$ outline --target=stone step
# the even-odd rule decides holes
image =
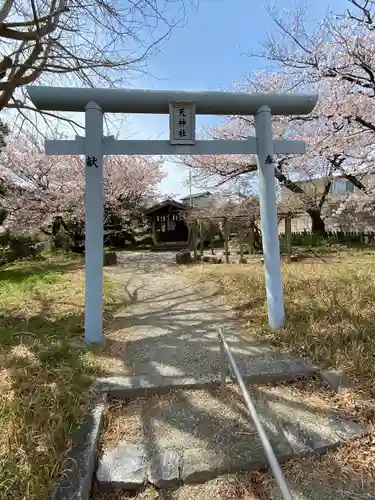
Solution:
[[[101,450],[96,476],[98,487],[102,490],[120,489],[135,490],[148,482],[160,488],[173,488],[181,484],[201,483],[223,474],[237,472],[241,470],[253,471],[267,468],[267,461],[260,440],[247,412],[237,386],[231,384],[224,393],[218,389],[179,389],[130,402],[114,400],[108,410],[111,415],[102,436]],[[326,402],[315,394],[304,391],[290,384],[279,387],[261,387],[250,391],[262,423],[280,463],[292,458],[324,453],[346,441],[365,435],[365,430],[355,423],[347,420],[327,406]]]
[[[174,388],[187,389],[214,388],[220,386],[220,373],[212,375],[201,374],[199,377],[189,376],[180,377],[176,376],[152,375],[144,375],[125,377],[122,376],[99,378],[96,382],[94,387],[97,391],[106,393],[112,397],[128,399],[155,393],[162,393]],[[319,369],[308,360],[297,358],[268,358],[254,358],[250,360],[238,360],[237,363],[240,371],[245,381],[251,385],[257,385],[283,381],[312,376]],[[232,375],[226,378],[227,382],[233,381]]]

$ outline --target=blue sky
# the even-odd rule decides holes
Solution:
[[[255,0],[199,0],[199,7],[188,7],[187,24],[175,30],[163,49],[147,66],[152,77],[143,76],[132,82],[132,86],[143,88],[186,90],[227,90],[234,82],[242,80],[245,75],[264,67],[264,62],[258,59],[248,57],[244,53],[248,48],[256,49],[259,45],[274,28],[273,24],[263,6],[263,2]],[[128,129],[125,135],[134,139],[169,139],[168,117],[156,115],[131,115],[126,125]],[[160,184],[163,194],[188,195],[188,188],[185,184],[189,174],[182,166],[174,164],[172,159],[164,164],[169,176]],[[328,10],[338,11],[346,7],[346,0],[315,0],[314,5],[310,4],[312,22],[323,18]],[[218,123],[218,118],[207,116],[197,117],[197,133],[201,126]],[[290,0],[275,0],[278,8],[293,8],[294,2]]]

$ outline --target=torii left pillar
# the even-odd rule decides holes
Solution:
[[[85,341],[89,344],[99,344],[103,342],[103,262],[104,239],[103,218],[103,204],[103,112],[100,106],[94,102],[89,102],[85,109]]]

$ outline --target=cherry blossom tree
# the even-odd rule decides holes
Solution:
[[[276,63],[279,70],[290,75],[311,88],[317,85],[325,90],[325,118],[342,129],[346,128],[350,130],[346,135],[354,137],[363,132],[367,135],[367,140],[372,140],[372,135],[375,131],[375,122],[373,114],[373,105],[375,94],[375,57],[374,53],[375,39],[375,0],[346,0],[347,7],[342,14],[331,14],[315,25],[311,26],[310,12],[307,3],[302,1],[292,10],[285,9],[281,10],[274,6],[268,6],[268,11],[277,29],[266,41],[260,51],[251,50],[248,54]]]
[[[247,92],[274,92],[315,91],[319,93],[319,102],[313,113],[306,117],[297,116],[273,117],[273,130],[275,137],[305,140],[308,146],[307,155],[275,155],[274,159],[275,175],[280,187],[289,191],[293,196],[289,198],[288,212],[305,211],[311,216],[312,230],[315,234],[325,234],[325,227],[323,209],[335,177],[343,177],[349,180],[360,190],[366,190],[361,180],[364,171],[368,171],[370,163],[369,159],[372,151],[372,133],[359,124],[348,126],[341,110],[345,103],[346,96],[338,87],[334,87],[325,80],[316,82],[306,82],[303,77],[280,71],[275,73],[261,72],[254,74],[236,87]],[[233,190],[239,189],[238,180],[245,184],[247,193],[256,185],[255,176],[257,169],[256,158],[245,155],[186,157],[184,163],[192,169],[194,182],[201,187],[226,186]],[[255,134],[253,117],[233,117],[223,121],[220,125],[207,131],[209,138],[231,139],[244,139]],[[310,189],[316,178],[324,179],[324,188],[317,190]],[[301,185],[303,180],[311,182]]]
[[[1,172],[3,191],[1,198],[2,205],[9,212],[5,223],[12,229],[18,230],[40,229],[48,234],[55,232],[63,225],[66,230],[72,234],[82,235],[84,227],[84,158],[69,156],[46,156],[40,143],[24,136],[10,141],[5,150],[3,167]],[[127,225],[132,218],[139,215],[145,201],[157,195],[157,185],[165,175],[162,169],[162,162],[153,158],[147,159],[140,157],[105,157],[104,192],[105,218],[115,214],[122,225]]]
[[[268,37],[261,50],[249,51],[250,55],[260,57],[277,64],[280,71],[287,73],[310,87],[318,86],[325,89],[324,118],[340,131],[329,142],[330,150],[336,150],[335,156],[340,162],[341,175],[351,181],[357,189],[355,194],[347,196],[338,209],[337,214],[352,213],[364,213],[372,210],[375,206],[373,202],[372,187],[363,181],[364,176],[373,174],[373,147],[375,127],[373,104],[375,93],[375,57],[374,53],[375,41],[375,0],[347,0],[346,7],[341,14],[331,14],[312,27],[308,4],[302,1],[292,10],[284,9],[280,10],[274,5],[268,5],[268,11],[275,24],[276,30]],[[336,139],[341,136],[342,141],[339,146]],[[318,118],[322,118],[322,109]]]
[[[374,0],[346,0],[347,7],[342,14],[331,14],[312,27],[308,2],[302,1],[293,9],[284,9],[280,10],[274,5],[268,5],[268,11],[277,28],[272,35],[268,37],[261,51],[250,50],[248,54],[278,63],[279,67],[287,68],[288,72],[295,74],[309,82],[316,82],[325,79],[338,83],[344,89],[350,89],[349,96],[354,96],[356,102],[359,107],[354,110],[366,113],[366,107],[374,95],[375,85],[374,73],[375,67],[375,57],[373,51],[375,37],[374,26],[375,4]],[[347,98],[348,106],[348,111],[353,111],[351,99]],[[359,122],[364,126],[371,125],[362,122],[359,115]],[[356,122],[358,117],[353,116]]]

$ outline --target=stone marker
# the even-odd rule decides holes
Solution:
[[[117,256],[116,252],[105,252],[103,258],[103,265],[105,266],[109,266],[116,265],[117,263]]]
[[[99,489],[103,490],[114,489],[121,489],[131,491],[136,490],[147,482],[148,458],[145,448],[141,445],[138,445],[128,442],[123,441],[118,443],[116,447],[105,451],[103,455],[99,460],[98,467],[96,475]]]
[[[193,259],[191,254],[190,251],[185,249],[180,251],[176,254],[176,263],[179,264],[189,264],[193,262]]]
[[[180,466],[181,456],[177,451],[171,450],[163,450],[152,454],[148,471],[148,481],[153,485],[159,488],[173,488],[177,486],[181,483],[180,474]]]

